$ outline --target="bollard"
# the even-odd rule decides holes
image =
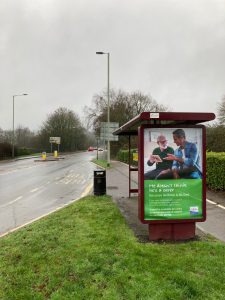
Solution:
[[[45,160],[46,160],[46,152],[42,152],[42,159]]]

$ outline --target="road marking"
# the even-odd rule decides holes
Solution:
[[[23,198],[23,196],[20,196],[15,199],[7,203],[0,206],[0,208],[3,208],[15,203],[16,202]]]
[[[90,193],[93,187],[93,185],[91,182],[86,188],[82,194],[81,197],[84,197]]]
[[[37,191],[38,190],[40,189],[38,188],[36,188],[32,190],[29,192],[33,193]]]
[[[17,230],[35,222],[57,211],[59,211],[58,210],[70,205],[72,203],[76,201],[82,199],[80,198],[84,197],[90,193],[93,187],[93,186],[92,182],[90,185],[86,187],[86,188],[79,198],[77,198],[64,205],[57,208],[51,211],[25,223],[4,233],[2,234],[0,234],[0,238],[5,236],[9,234],[10,233],[17,231]],[[22,196],[21,196],[17,198],[17,200],[22,198]],[[16,200],[15,198],[14,202]]]
[[[70,174],[65,177],[69,178],[73,178],[74,176],[74,174]]]
[[[73,179],[67,180],[65,179],[64,183],[67,184],[69,184],[72,180]]]
[[[211,204],[215,205],[220,208],[225,210],[225,206],[219,204],[215,202],[208,199],[206,199],[207,202]]]
[[[216,204],[218,203],[215,203],[215,202],[208,199],[205,200],[210,203],[211,204],[217,205]]]
[[[17,197],[15,200],[14,200],[8,203],[9,204],[7,205],[12,204],[18,201],[24,197],[22,196]]]
[[[219,205],[217,206],[223,209],[225,209],[225,207],[221,205]]]

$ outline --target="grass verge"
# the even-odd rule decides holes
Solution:
[[[104,196],[99,197],[89,196],[49,216],[5,237],[0,239],[0,300],[30,299],[35,300],[50,299],[54,300],[83,299],[156,299],[225,299],[225,262],[224,258],[225,250],[225,244],[210,238],[200,241],[194,241],[182,243],[150,243],[142,244],[137,241],[132,232],[127,226],[124,219],[110,197]]]
[[[98,159],[97,161],[97,159],[93,159],[92,162],[95,163],[95,164],[100,166],[101,167],[107,169],[111,167],[107,165],[107,161]]]

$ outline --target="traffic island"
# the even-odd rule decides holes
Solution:
[[[34,162],[43,162],[54,161],[58,161],[61,159],[58,157],[45,157],[43,158],[42,156],[42,158],[34,160]]]

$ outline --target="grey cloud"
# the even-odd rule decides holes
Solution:
[[[151,95],[157,100],[164,104],[169,104],[174,111],[204,110],[216,112],[217,104],[225,93],[225,63],[224,59],[225,45],[225,2],[218,0],[181,0],[121,0],[75,0],[19,0],[15,1],[1,0],[0,5],[0,55],[1,61],[0,78],[2,87],[0,95],[0,127],[5,129],[11,127],[12,119],[12,94],[27,92],[29,96],[16,99],[16,125],[21,124],[32,129],[37,129],[49,113],[63,105],[74,110],[81,115],[84,105],[91,105],[92,95],[99,92],[106,87],[107,63],[105,56],[96,56],[95,51],[110,51],[111,55],[110,76],[112,88],[121,88],[128,91],[140,90]]]

